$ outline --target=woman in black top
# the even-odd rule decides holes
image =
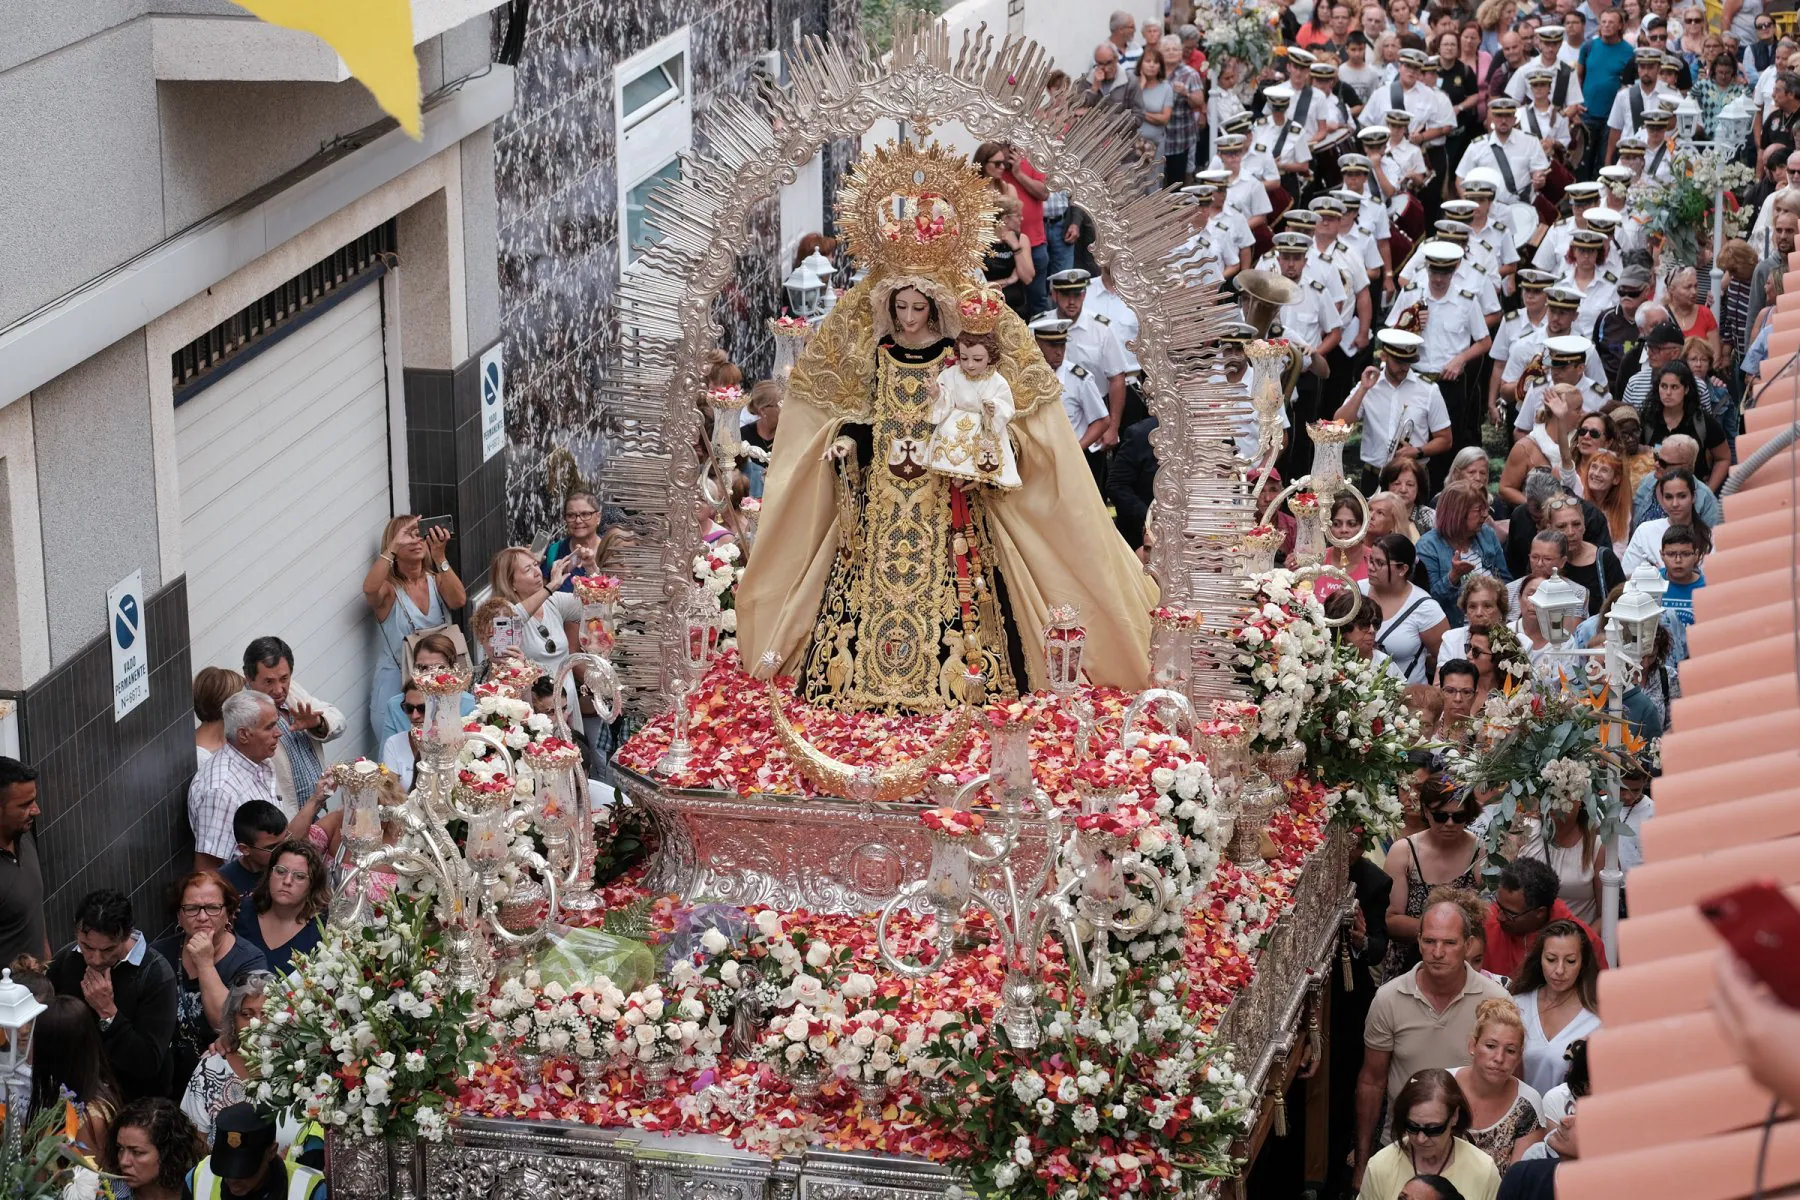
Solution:
[[[1021,204],[1014,196],[1002,196],[999,202],[1000,216],[996,240],[990,247],[984,262],[984,277],[988,283],[1002,291],[1009,306],[1024,320],[1033,315],[1027,312],[1027,290],[1035,275],[1031,249],[1020,228]]]
[[[1694,438],[1702,447],[1694,468],[1695,475],[1710,486],[1715,493],[1722,487],[1730,466],[1730,449],[1724,429],[1703,407],[1697,382],[1685,362],[1678,360],[1663,367],[1655,376],[1652,397],[1643,412],[1641,440],[1644,445],[1657,446],[1673,434],[1685,434]]]
[[[1484,134],[1479,106],[1482,94],[1476,72],[1461,60],[1460,36],[1451,30],[1437,38],[1439,87],[1451,102],[1458,122],[1455,131],[1449,136],[1449,161],[1453,166],[1461,161],[1462,155],[1472,141]]]

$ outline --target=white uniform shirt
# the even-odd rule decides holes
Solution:
[[[1544,364],[1547,371],[1548,361],[1546,343],[1549,336],[1546,319],[1543,324],[1518,331],[1511,341],[1502,375],[1502,383],[1516,383],[1523,375],[1532,358],[1540,354],[1545,354]],[[1600,357],[1595,349],[1590,346],[1584,377],[1594,383],[1603,387],[1605,383],[1605,375]],[[1529,425],[1519,426],[1528,429]]]
[[[1659,106],[1666,99],[1671,110],[1681,99],[1679,93],[1664,86],[1660,81],[1648,93],[1643,90],[1641,83],[1634,81],[1628,86],[1619,89],[1608,120],[1608,128],[1619,132],[1621,136],[1639,131],[1643,127],[1641,115],[1634,119],[1630,93],[1634,90],[1639,91],[1642,101],[1641,112],[1648,112]]]
[[[1371,179],[1362,192],[1363,201],[1359,206],[1355,224],[1358,230],[1362,231],[1375,240],[1388,239],[1391,235],[1388,211],[1379,195],[1378,188]]]
[[[1582,45],[1573,44],[1565,40],[1558,51],[1557,60],[1558,64],[1566,64],[1573,68],[1579,64],[1580,53],[1585,41],[1585,36]],[[1579,83],[1572,79],[1571,84],[1573,100],[1579,100]]]
[[[1429,171],[1420,148],[1406,140],[1397,144],[1390,142],[1384,149],[1382,171],[1396,190],[1390,194],[1390,199],[1397,201],[1409,194],[1405,188],[1405,182],[1408,178],[1427,175]],[[1398,212],[1397,202],[1393,211]]]
[[[1421,81],[1403,92],[1400,108],[1409,115],[1409,134],[1416,134],[1425,129],[1456,125],[1456,120],[1449,99],[1440,89],[1431,87]],[[1391,102],[1393,87],[1389,84],[1383,84],[1374,90],[1360,117],[1360,124],[1365,127],[1384,124],[1386,113],[1395,107]],[[1445,139],[1433,141],[1432,146],[1441,145]]]
[[[1519,104],[1522,108],[1530,104],[1529,73],[1540,70],[1548,70],[1554,73],[1559,63],[1555,56],[1549,64],[1544,63],[1541,52],[1510,75],[1504,93]],[[1571,65],[1570,75],[1566,88],[1566,103],[1578,103],[1581,99],[1581,85]],[[1552,101],[1554,97],[1556,84],[1554,78],[1551,85]]]
[[[1560,276],[1565,268],[1572,235],[1576,230],[1574,218],[1556,222],[1547,230],[1534,256],[1533,262],[1534,268]]]
[[[1293,303],[1282,307],[1279,318],[1285,337],[1301,346],[1309,353],[1316,349],[1326,335],[1339,327],[1340,322],[1336,305],[1329,296],[1323,283],[1317,278],[1303,279],[1299,286],[1299,298]]]
[[[1356,299],[1358,294],[1368,289],[1370,282],[1368,272],[1357,255],[1339,241],[1334,240],[1332,244],[1322,250],[1315,248],[1313,257],[1336,269],[1343,281],[1346,299],[1341,315],[1344,326],[1344,333],[1340,344],[1347,349],[1356,339],[1361,330],[1356,315]]]
[[[1568,120],[1561,111],[1552,106],[1546,110],[1540,110],[1531,105],[1525,105],[1518,111],[1517,130],[1537,138],[1547,137],[1566,146],[1570,142],[1571,132]]]
[[[1452,290],[1467,290],[1473,294],[1484,317],[1501,311],[1496,277],[1466,255],[1452,277]],[[1398,275],[1401,287],[1422,289],[1427,286],[1427,270],[1423,255],[1415,253]]]
[[[1066,345],[1066,360],[1079,363],[1092,373],[1103,388],[1109,386],[1111,377],[1121,374],[1126,370],[1124,352],[1110,324],[1096,321],[1095,314],[1084,306],[1081,317],[1068,329]]]
[[[1537,424],[1537,417],[1548,391],[1549,383],[1535,384],[1527,393],[1524,401],[1520,406],[1514,428],[1527,433]],[[1584,374],[1576,386],[1582,391],[1583,413],[1588,414],[1602,411],[1612,404],[1612,399],[1601,384],[1588,377]],[[1590,350],[1590,368],[1592,364],[1592,354]]]
[[[1573,263],[1563,265],[1559,282],[1582,293],[1582,302],[1572,329],[1592,331],[1598,318],[1618,303],[1617,274],[1612,266],[1600,266],[1590,284],[1584,287],[1575,283]]]
[[[1520,258],[1507,227],[1490,222],[1487,226],[1472,233],[1466,249],[1467,254],[1486,271],[1490,278],[1499,280],[1501,268],[1516,264]]]
[[[1239,176],[1227,185],[1226,196],[1227,207],[1233,208],[1248,221],[1272,211],[1272,206],[1262,181],[1240,172]]]
[[[1344,230],[1338,237],[1338,243],[1361,264],[1366,274],[1373,274],[1381,265],[1380,250],[1375,237],[1366,230],[1355,224]]]
[[[1107,418],[1110,412],[1102,385],[1087,368],[1066,357],[1056,372],[1062,388],[1063,407],[1078,441],[1093,422]]]
[[[1361,440],[1361,461],[1368,467],[1378,470],[1385,466],[1404,431],[1404,441],[1421,449],[1434,433],[1449,429],[1451,424],[1446,404],[1439,389],[1411,371],[1399,385],[1392,384],[1382,368],[1377,380],[1363,399],[1360,412],[1363,424]],[[1438,310],[1434,309],[1431,323],[1436,323]]]
[[[1347,115],[1342,104],[1332,95],[1322,91],[1315,86],[1309,89],[1310,99],[1304,117],[1299,119],[1303,130],[1303,140],[1310,145],[1319,135],[1320,123],[1328,122],[1341,126],[1347,123]],[[1301,99],[1297,96],[1289,113],[1296,113]]]
[[[1522,308],[1505,315],[1493,334],[1493,342],[1488,356],[1504,366],[1508,361],[1510,350],[1520,337],[1533,333],[1541,335],[1548,318],[1547,308],[1535,323],[1529,316]]]
[[[1428,315],[1422,335],[1424,342],[1415,369],[1430,374],[1440,373],[1450,359],[1489,335],[1479,301],[1470,290],[1456,287],[1454,279],[1442,298],[1431,297],[1428,286],[1405,288],[1397,297],[1388,314],[1388,326],[1397,326],[1402,315],[1415,303],[1422,303]]]
[[[1497,135],[1491,133],[1471,144],[1454,170],[1458,182],[1462,181],[1471,170],[1486,166],[1494,168],[1505,181],[1508,173],[1499,166],[1498,159],[1503,154],[1511,172],[1514,194],[1500,197],[1508,202],[1521,201],[1532,192],[1532,172],[1548,169],[1548,159],[1538,141],[1529,135],[1521,135],[1516,129],[1503,143]]]
[[[1654,147],[1647,147],[1644,158],[1644,165],[1640,178],[1649,180],[1664,179],[1672,179],[1674,175],[1674,157],[1672,141],[1666,137],[1662,143]]]
[[[1123,356],[1126,373],[1141,371],[1141,364],[1128,345],[1139,336],[1139,320],[1117,294],[1111,292],[1097,276],[1089,283],[1083,310],[1083,321],[1091,314],[1096,324],[1110,327],[1117,339]]]

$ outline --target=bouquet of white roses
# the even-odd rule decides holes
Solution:
[[[1407,756],[1419,743],[1419,721],[1404,703],[1404,683],[1372,660],[1363,659],[1348,646],[1339,646],[1329,676],[1300,727],[1298,737],[1307,750],[1308,770],[1319,782],[1336,791],[1331,810],[1332,822],[1360,831],[1366,845],[1374,845],[1398,829],[1402,818],[1396,782],[1412,770]]]
[[[735,635],[737,628],[737,615],[735,611],[735,593],[746,569],[740,564],[741,554],[735,542],[711,546],[693,560],[693,577],[708,592],[718,600],[721,610],[721,638],[719,648],[720,653],[735,645]]]
[[[667,998],[659,985],[653,983],[625,998],[615,1030],[615,1036],[623,1054],[640,1062],[651,1062],[661,1059],[676,1060],[696,1046],[701,1036],[700,1020],[705,1014],[704,1004],[694,996]]]
[[[1254,748],[1259,751],[1276,751],[1296,739],[1305,713],[1328,681],[1334,644],[1324,621],[1323,609],[1311,590],[1298,588],[1293,572],[1277,570],[1257,576],[1256,606],[1233,637],[1238,647],[1238,664],[1252,686],[1252,698],[1259,707],[1258,736]]]
[[[864,1009],[845,1018],[828,1056],[831,1066],[856,1083],[897,1085],[905,1074],[905,1058],[900,1044],[903,1034],[901,1024],[893,1013],[874,1009]]]
[[[400,894],[367,923],[351,929],[332,927],[312,954],[297,957],[294,972],[272,985],[263,1016],[253,1021],[241,1042],[249,1069],[248,1093],[258,1105],[361,1135],[442,1140],[447,1128],[442,1106],[486,1056],[493,1040],[489,1024],[477,1019],[474,994],[448,987],[442,976],[441,935],[429,918],[430,901]]]

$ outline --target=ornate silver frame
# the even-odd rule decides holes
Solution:
[[[862,135],[882,118],[899,121],[920,141],[932,126],[957,121],[977,138],[1014,143],[1094,220],[1096,257],[1140,320],[1139,355],[1147,404],[1160,423],[1152,439],[1159,461],[1151,565],[1168,602],[1196,605],[1207,615],[1196,650],[1199,694],[1236,695],[1228,635],[1242,614],[1247,589],[1234,572],[1237,543],[1254,518],[1229,441],[1247,391],[1215,379],[1215,338],[1237,309],[1220,301],[1216,285],[1190,286],[1175,267],[1174,253],[1188,237],[1180,196],[1151,188],[1130,117],[1110,107],[1079,112],[1043,101],[1051,60],[1035,42],[1013,38],[997,44],[984,25],[953,51],[947,25],[916,20],[904,23],[887,58],[878,62],[863,46],[810,39],[790,59],[791,85],[757,98],[719,100],[711,117],[708,153],[684,157],[682,176],[651,195],[648,218],[662,238],[621,285],[622,367],[605,389],[620,432],[598,478],[606,498],[646,517],[637,548],[626,551],[624,603],[647,620],[658,653],[631,655],[624,672],[637,712],[667,692],[678,651],[671,603],[690,582],[694,543],[686,534],[700,493],[704,465],[692,449],[704,436],[700,410],[706,354],[721,336],[712,306],[733,275],[749,217],[833,139]]]

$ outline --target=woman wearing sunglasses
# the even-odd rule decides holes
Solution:
[[[1471,1124],[1469,1105],[1455,1078],[1446,1069],[1432,1068],[1416,1072],[1397,1095],[1392,1108],[1390,1144],[1369,1159],[1359,1194],[1360,1200],[1384,1200],[1401,1195],[1409,1181],[1420,1175],[1437,1176],[1449,1181],[1468,1200],[1496,1200],[1501,1176],[1492,1158],[1465,1138]]]
[[[426,697],[416,686],[416,680],[409,679],[399,700],[409,728],[390,735],[383,744],[382,762],[399,780],[403,791],[411,792],[414,769],[420,754],[420,737],[424,727],[426,711]]]
[[[1394,843],[1386,857],[1385,869],[1393,882],[1386,922],[1391,941],[1385,976],[1392,980],[1419,962],[1418,938],[1420,921],[1433,889],[1443,886],[1473,890],[1479,889],[1480,840],[1467,828],[1482,809],[1472,794],[1456,792],[1442,777],[1429,777],[1419,787],[1419,806],[1425,818],[1425,830]]]

